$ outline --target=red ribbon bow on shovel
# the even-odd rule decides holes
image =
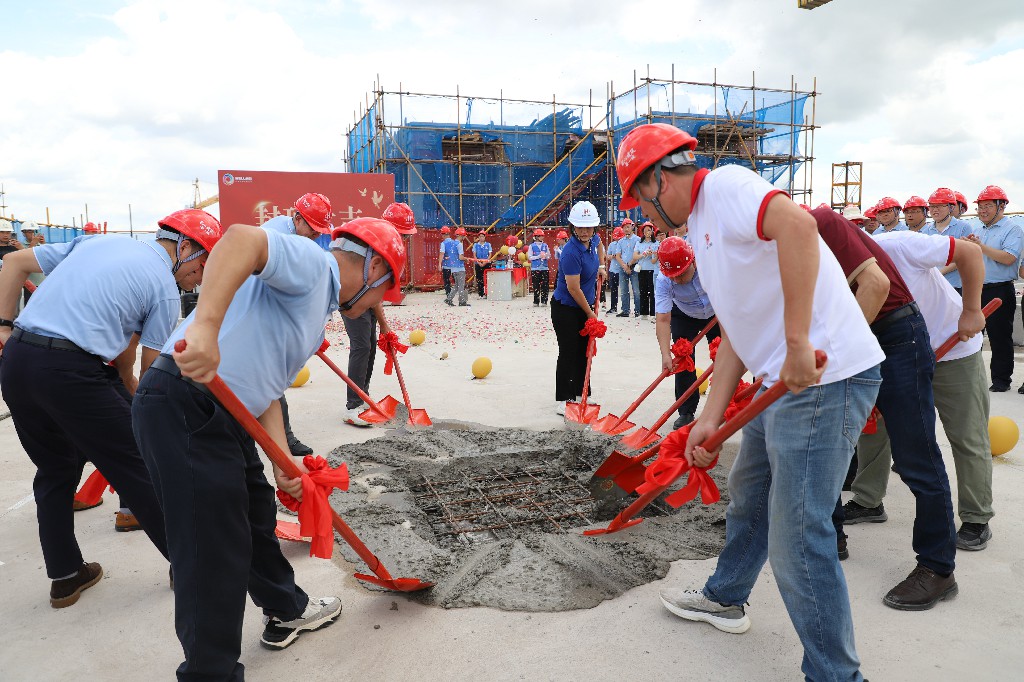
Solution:
[[[389,332],[379,337],[377,344],[381,351],[385,352],[386,358],[386,362],[384,372],[387,375],[392,375],[394,367],[394,357],[398,354],[404,354],[408,351],[409,346],[399,342],[397,334],[393,332]]]
[[[646,469],[645,476],[645,483],[637,488],[637,493],[642,495],[662,487],[688,471],[688,477],[686,486],[665,498],[666,502],[676,509],[700,495],[703,504],[708,505],[719,501],[720,493],[714,481],[706,471],[717,464],[717,457],[706,467],[691,467],[685,458],[684,453],[690,429],[688,425],[674,431],[662,442],[657,460]]]
[[[346,464],[342,464],[336,468],[331,468],[323,457],[307,455],[303,459],[303,463],[309,472],[301,475],[303,489],[301,502],[282,490],[277,490],[277,497],[286,508],[298,512],[300,531],[301,536],[311,538],[310,555],[321,558],[331,558],[334,541],[331,510],[327,499],[334,488],[344,491],[349,489],[349,477]]]
[[[718,349],[720,345],[721,341],[721,337],[719,337],[709,342],[709,351],[712,362],[714,362],[716,358]]]
[[[694,350],[692,342],[684,338],[678,338],[671,348],[671,352],[676,358],[674,373],[685,371],[695,372],[695,365],[693,352]]]
[[[732,398],[723,415],[723,420],[726,422],[751,403],[755,393],[749,393],[737,401],[737,397],[746,392],[753,384],[740,380]]]
[[[588,354],[592,356],[596,356],[597,349],[595,340],[604,337],[607,331],[607,327],[604,322],[596,318],[590,318],[585,323],[583,329],[578,333],[582,336],[589,336],[590,340],[588,343]]]

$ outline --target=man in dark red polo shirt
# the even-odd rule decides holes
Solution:
[[[914,525],[912,545],[917,555],[917,566],[905,580],[888,592],[883,601],[886,605],[899,610],[924,610],[956,595],[958,588],[954,577],[956,538],[949,481],[935,435],[935,411],[932,387],[935,359],[925,322],[907,286],[890,258],[868,235],[827,207],[811,210],[823,240],[837,258],[886,357],[881,366],[882,382],[876,404],[886,422],[896,471],[915,495],[917,512]],[[842,555],[846,549],[846,539],[841,529],[844,508],[838,503],[835,516],[838,546]],[[878,270],[889,280],[887,294],[880,304]],[[859,291],[864,284],[870,288],[869,292]]]

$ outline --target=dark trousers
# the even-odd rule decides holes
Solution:
[[[991,349],[990,371],[992,384],[998,387],[1010,387],[1014,367],[1013,320],[1017,305],[1014,286],[1012,282],[991,285],[985,285],[982,291],[981,301],[983,306],[997,297],[1002,300],[1002,305],[986,320],[986,329]]]
[[[287,621],[303,613],[309,599],[295,584],[293,569],[282,553],[275,532],[277,511],[274,488],[268,483],[253,440],[219,404],[191,384],[162,370],[152,369],[142,378],[132,409],[133,422],[140,451],[152,475],[165,517],[169,552],[175,583],[175,628],[186,658],[177,670],[178,680],[242,680],[244,667],[238,662],[246,592],[265,613]]]
[[[91,461],[117,491],[123,506],[130,507],[158,550],[167,557],[164,521],[149,473],[137,449],[132,431],[131,398],[115,370],[96,357],[82,352],[42,348],[11,337],[0,358],[0,385],[22,445],[37,469],[33,484],[41,545],[48,577],[55,580],[75,573],[84,562],[74,531],[73,500],[86,460]]]
[[[547,305],[549,289],[549,271],[545,269],[543,270],[533,270],[531,276],[534,303]]]
[[[479,264],[474,264],[474,268],[477,292],[479,297],[485,297],[485,273],[488,268],[487,266],[483,266]]]
[[[348,375],[364,392],[369,393],[369,385],[372,375],[377,347],[377,320],[371,308],[355,319],[341,316],[350,341],[350,349],[348,367]],[[363,401],[350,386],[347,390],[346,408],[351,409],[361,406]]]
[[[881,366],[882,383],[875,403],[885,422],[891,444],[894,469],[915,496],[916,508],[912,544],[918,563],[942,575],[953,573],[955,566],[955,529],[949,481],[935,434],[935,410],[932,386],[935,360],[924,319],[918,312],[875,332],[886,359]],[[843,515],[841,506],[838,502],[833,518],[840,534]]]
[[[452,285],[452,273],[451,269],[447,268],[442,268],[442,275],[443,283],[446,294],[446,296],[450,296]]]
[[[640,297],[640,303],[638,313],[644,316],[654,315],[654,276],[655,274],[653,270],[638,270]]]
[[[708,322],[707,319],[692,318],[673,306],[671,313],[671,336],[673,343],[680,338],[685,338],[692,341]],[[677,400],[696,380],[698,375],[693,371],[683,371],[674,375],[675,381],[675,396]],[[678,412],[679,416],[695,414],[699,403],[700,394],[698,389],[679,407]],[[715,324],[705,338],[708,343],[720,336],[719,325]]]
[[[618,303],[619,273],[609,272],[607,289],[610,291],[610,312],[614,312],[617,311]]]
[[[559,352],[556,364],[555,389],[555,401],[574,400],[582,396],[587,361],[586,354],[589,337],[579,335],[587,319],[586,313],[578,307],[565,305],[554,298],[551,303],[551,318],[558,345]]]

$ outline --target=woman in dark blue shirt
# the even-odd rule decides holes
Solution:
[[[605,254],[603,245],[595,232],[600,220],[596,207],[589,202],[583,201],[573,205],[569,217],[571,237],[561,251],[556,286],[551,301],[551,318],[559,349],[556,367],[556,413],[564,415],[565,401],[576,401],[581,398],[586,366],[586,353],[589,337],[579,335],[586,321],[597,317],[595,306],[597,278],[606,279],[603,263]]]

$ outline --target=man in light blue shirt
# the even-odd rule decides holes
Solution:
[[[922,229],[922,233],[953,237],[957,239],[963,239],[974,232],[969,224],[953,215],[957,202],[955,192],[947,188],[940,188],[931,194],[928,200],[929,212],[934,222],[927,225]],[[959,292],[962,286],[960,275],[954,263],[944,268],[940,269],[949,283]]]
[[[74,532],[73,499],[86,460],[91,461],[121,497],[123,515],[130,506],[131,524],[139,523],[162,554],[168,556],[164,520],[148,469],[140,456],[133,433],[130,408],[136,390],[134,337],[138,337],[143,348],[141,372],[144,378],[177,321],[180,303],[177,287],[191,289],[202,281],[204,258],[220,237],[220,223],[204,212],[190,209],[173,213],[160,221],[155,242],[138,242],[126,236],[81,236],[68,243],[39,246],[6,255],[0,277],[0,341],[3,345],[0,385],[24,449],[37,468],[33,486],[46,573],[51,580],[50,605],[59,609],[76,603],[83,591],[100,580],[103,571],[98,563],[85,563]],[[24,281],[34,271],[48,276],[14,324],[11,319]]]
[[[625,234],[621,226],[613,229],[611,237],[611,241],[606,251],[606,258],[608,262],[608,267],[609,277],[608,288],[610,291],[610,307],[607,312],[614,315],[618,310],[619,279],[622,272],[622,268],[617,258],[619,251],[619,242]]]
[[[632,299],[634,314],[639,317],[640,310],[639,276],[635,269],[636,261],[636,251],[641,239],[634,234],[634,226],[631,220],[629,223],[623,222],[624,237],[618,241],[619,247],[615,257],[622,269],[619,279],[619,297],[622,303],[622,310],[616,317],[630,317],[630,292],[632,289]]]
[[[978,217],[982,224],[980,233],[971,234],[965,238],[980,245],[984,256],[985,276],[982,293],[982,307],[996,297],[1002,300],[1002,306],[989,316],[986,322],[986,329],[992,352],[990,363],[991,382],[990,392],[1005,392],[1010,388],[1014,365],[1013,332],[1013,319],[1016,309],[1016,294],[1013,283],[1017,276],[1024,238],[1021,228],[1006,217],[1004,213],[1008,200],[1006,193],[998,186],[990,185],[981,192],[976,200]],[[1018,392],[1024,393],[1024,385]]]
[[[467,234],[465,228],[460,227],[455,230],[455,238],[450,237],[442,241],[439,256],[439,264],[442,270],[449,272],[451,286],[446,288],[446,294],[445,303],[450,306],[454,306],[453,300],[456,294],[459,299],[458,306],[469,306],[467,293],[465,287],[465,260],[463,240]]]
[[[534,294],[534,306],[548,306],[549,281],[549,272],[548,261],[550,257],[550,250],[547,244],[543,241],[544,233],[542,229],[536,228],[533,233],[533,241],[527,249],[532,271],[531,277]]]
[[[659,250],[659,265],[662,275],[655,283],[656,332],[661,352],[663,369],[675,369],[675,359],[671,351],[671,345],[680,338],[693,340],[715,314],[709,297],[701,286],[691,246],[682,237],[669,237],[662,241]],[[695,391],[692,396],[680,406],[673,428],[677,429],[693,421],[699,402],[699,391]],[[677,400],[697,380],[696,372],[687,370],[675,373],[675,395]],[[720,335],[716,324],[705,337],[709,343]]]
[[[477,241],[473,245],[474,269],[477,290],[479,298],[485,298],[485,273],[489,266],[493,252],[492,246],[486,239],[486,233],[482,229],[477,235]]]
[[[899,215],[902,208],[899,202],[891,197],[885,197],[876,204],[877,216],[879,226],[871,235],[876,236],[895,231],[903,231],[908,229],[905,223],[899,219]]]
[[[162,499],[169,550],[175,582],[175,627],[186,658],[176,671],[181,679],[243,679],[245,669],[238,661],[247,591],[265,614],[262,645],[278,651],[290,645],[300,633],[320,628],[340,616],[341,602],[335,597],[311,598],[295,584],[294,572],[275,537],[277,502],[251,438],[204,386],[218,374],[281,449],[287,448],[278,398],[322,342],[325,324],[335,309],[354,319],[382,300],[398,300],[406,259],[403,241],[393,224],[379,218],[357,218],[334,230],[329,253],[313,242],[243,225],[232,225],[206,265],[206,287],[194,312],[175,331],[141,383],[132,408],[136,439]],[[302,497],[303,479],[288,477],[274,465],[277,488],[296,498]],[[176,341],[188,341],[179,353]],[[215,521],[195,523],[204,517]]]

